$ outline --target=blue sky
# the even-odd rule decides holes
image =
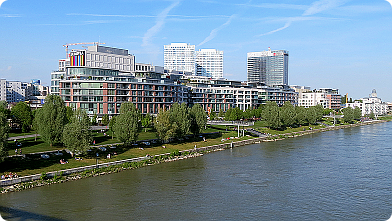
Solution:
[[[76,1],[72,0],[64,1],[42,0],[31,1],[21,0],[0,0],[0,78],[24,81],[37,78],[46,85],[50,85],[50,71],[58,69],[58,60],[65,57],[65,49],[61,46],[66,43],[91,42],[97,41],[104,42],[109,46],[127,49],[136,56],[136,62],[153,64],[163,66],[163,45],[175,42],[183,42],[196,45],[196,49],[213,48],[224,51],[224,78],[246,81],[246,52],[262,51],[270,48],[288,50],[290,55],[289,66],[289,84],[309,86],[313,88],[338,88],[341,94],[347,94],[355,99],[368,96],[372,89],[376,89],[379,97],[386,101],[392,101],[391,85],[392,81],[392,5],[385,0],[270,0],[266,1],[246,0],[198,0],[164,1],[146,0]]]

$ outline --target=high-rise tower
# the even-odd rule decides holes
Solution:
[[[198,51],[196,51],[196,75],[199,76],[204,76],[214,78],[216,79],[223,78],[223,51],[221,51],[214,49],[201,49]]]
[[[195,45],[191,45],[186,43],[172,43],[169,45],[164,45],[164,68],[168,70],[172,70],[186,72],[190,72],[195,75]]]
[[[263,83],[269,86],[278,85],[288,85],[288,61],[289,55],[288,51],[282,50],[276,50],[272,51],[269,47],[268,51],[257,52],[253,52],[247,53],[247,74],[248,82],[256,82]]]

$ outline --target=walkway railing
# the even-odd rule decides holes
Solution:
[[[254,124],[254,122],[240,121],[218,121],[212,120],[214,121],[207,121],[207,124],[212,125],[218,125],[235,126],[253,126]]]

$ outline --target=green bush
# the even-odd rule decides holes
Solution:
[[[40,177],[41,180],[45,180],[49,178],[48,177],[46,173],[42,173]]]

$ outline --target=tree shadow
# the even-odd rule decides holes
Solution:
[[[0,212],[1,216],[0,218],[2,218],[5,220],[13,219],[14,220],[47,220],[58,221],[62,221],[65,219],[61,219],[35,213],[12,208],[8,207],[0,206]]]
[[[48,156],[51,156],[47,159],[42,159],[40,154],[27,154],[23,155],[26,157],[11,157],[5,158],[5,160],[1,163],[0,164],[0,173],[9,172],[20,172],[27,169],[32,170],[37,169],[44,168],[57,164],[59,164],[61,158],[62,159],[67,160],[71,158],[71,155],[67,154],[63,152],[63,155],[59,156],[52,154]]]

